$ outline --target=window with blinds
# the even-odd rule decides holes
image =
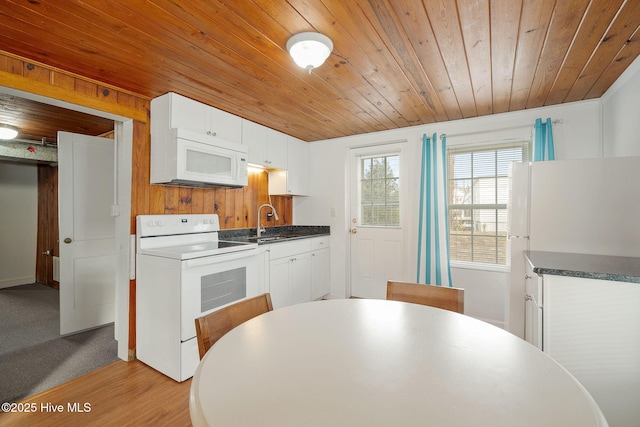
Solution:
[[[395,227],[400,226],[400,177],[400,155],[395,155],[362,157],[359,161],[359,192],[360,224],[364,226]]]
[[[447,152],[448,159],[450,248],[450,260],[502,265],[507,265],[507,209],[509,186],[509,171],[511,163],[515,161],[529,161],[530,141],[521,141],[502,144],[467,147],[450,147]]]

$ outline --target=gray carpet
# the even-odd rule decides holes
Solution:
[[[59,336],[59,291],[40,284],[30,284],[0,289],[0,402],[16,402],[104,366],[117,360],[117,343],[114,338],[114,324],[96,329],[64,337]]]

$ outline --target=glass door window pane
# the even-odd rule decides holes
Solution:
[[[368,226],[391,226],[398,227],[400,223],[400,178],[400,169],[399,155],[364,157],[360,158],[360,180],[359,184],[360,214],[361,225]]]

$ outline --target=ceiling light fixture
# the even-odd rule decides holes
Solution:
[[[287,42],[286,48],[296,63],[301,67],[307,69],[310,74],[313,69],[321,66],[329,56],[333,48],[333,43],[328,37],[322,34],[313,32],[303,32],[292,36]]]
[[[0,139],[4,140],[8,140],[13,139],[18,135],[18,131],[15,127],[3,124],[0,124]]]

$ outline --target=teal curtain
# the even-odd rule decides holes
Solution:
[[[535,122],[534,135],[534,161],[555,160],[555,151],[552,127],[552,122],[550,118],[546,118],[546,122],[543,123],[541,118],[537,118]]]
[[[442,135],[439,143],[435,132],[430,138],[423,134],[422,151],[422,159],[420,183],[420,195],[418,237],[417,283],[452,287],[449,256],[449,229],[447,183],[446,135]]]

